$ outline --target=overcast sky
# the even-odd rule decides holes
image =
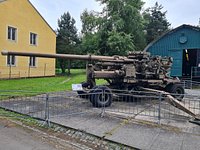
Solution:
[[[101,11],[101,6],[94,0],[30,0],[31,2],[37,9],[53,29],[57,29],[57,21],[63,13],[69,11],[71,15],[75,18],[76,22],[76,25],[80,32],[81,26],[80,15],[83,11],[84,9]],[[144,6],[144,8],[150,7],[154,5],[156,1],[164,6],[163,10],[167,11],[167,18],[170,23],[171,23],[173,28],[174,28],[182,24],[186,24],[197,25],[199,24],[200,12],[200,1],[198,0],[142,0],[147,3]]]

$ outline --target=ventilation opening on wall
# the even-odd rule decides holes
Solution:
[[[197,49],[185,49],[183,52],[183,65],[182,69],[183,68],[182,72],[182,76],[185,77],[190,77],[191,75],[191,68],[193,67],[197,67]]]

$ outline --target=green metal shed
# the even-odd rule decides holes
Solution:
[[[145,49],[145,51],[147,51],[151,53],[151,55],[168,56],[174,57],[173,58],[173,64],[171,72],[171,76],[183,77],[187,77],[191,76],[191,69],[195,67],[200,67],[200,28],[195,26],[187,25],[184,24],[168,32],[154,41],[149,44]]]

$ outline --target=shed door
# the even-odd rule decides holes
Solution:
[[[176,76],[181,77],[182,75],[182,68],[183,54],[182,55],[183,51],[181,50],[169,50],[169,56],[173,57],[173,64],[171,70],[171,76]]]

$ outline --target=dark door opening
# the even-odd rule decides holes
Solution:
[[[191,69],[192,67],[196,67],[197,65],[197,50],[195,49],[188,49],[190,50],[185,49],[184,51],[183,49],[183,63],[182,72],[182,76],[185,77],[191,76]]]

